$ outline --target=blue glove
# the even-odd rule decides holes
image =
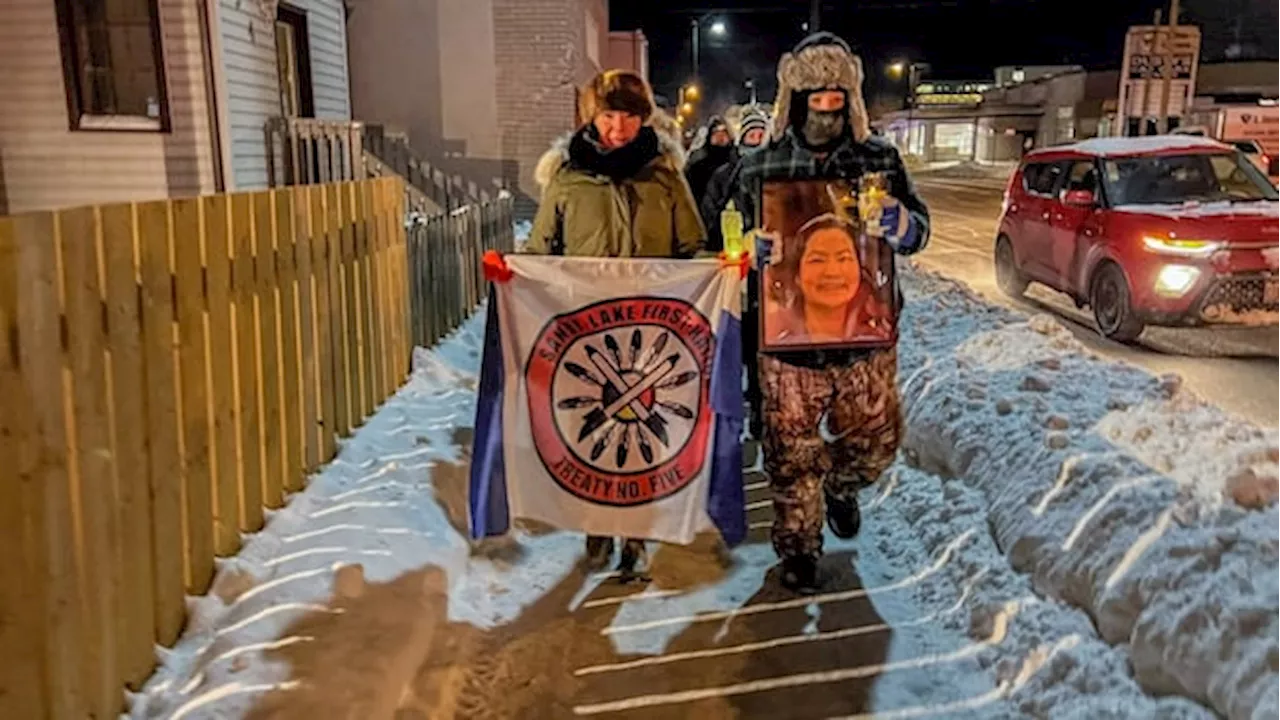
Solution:
[[[901,204],[896,198],[886,197],[883,201],[883,206],[879,224],[885,240],[895,252],[910,252],[917,249],[920,234],[917,222],[910,212],[903,209]]]

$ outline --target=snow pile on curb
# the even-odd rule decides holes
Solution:
[[[982,163],[974,162],[959,162],[924,167],[918,173],[921,177],[936,178],[963,179],[994,180],[1007,181],[1017,167],[1017,162]]]
[[[899,463],[891,468],[878,486],[863,491],[864,526],[858,540],[857,568],[866,582],[877,583],[904,572],[874,575],[888,568],[934,567],[937,572],[917,574],[921,581],[911,587],[914,602],[897,603],[898,607],[933,609],[928,630],[935,638],[951,634],[977,643],[1003,630],[1000,642],[989,645],[975,656],[977,668],[953,663],[946,669],[954,676],[938,678],[938,684],[954,691],[991,677],[995,688],[982,694],[968,689],[975,701],[930,708],[934,713],[955,719],[966,709],[976,718],[1009,717],[1045,717],[1086,720],[1132,720],[1140,717],[1167,720],[1207,720],[1214,715],[1204,708],[1184,698],[1150,698],[1134,682],[1125,653],[1101,640],[1086,614],[1056,600],[1038,598],[1028,578],[1012,569],[987,531],[985,500],[979,491],[957,480],[945,480]],[[895,642],[916,623],[889,618],[895,626]],[[877,696],[875,708],[904,704]],[[893,607],[876,605],[887,618]]]
[[[336,707],[360,717],[378,716],[389,697],[392,703],[429,644],[430,626],[445,620],[489,628],[507,622],[572,570],[581,539],[561,534],[512,537],[513,552],[526,556],[514,572],[499,560],[474,557],[463,532],[465,517],[449,517],[449,509],[465,507],[467,450],[454,434],[471,425],[484,312],[480,312],[434,350],[416,350],[412,378],[342,445],[337,458],[310,479],[306,491],[290,497],[285,508],[270,513],[264,530],[247,538],[239,556],[220,561],[209,595],[188,599],[189,623],[173,650],[162,651],[161,664],[140,692],[129,696],[132,718],[235,718],[268,707],[273,695],[297,717],[312,707],[324,718]]]
[[[1138,682],[1152,695],[1177,694],[1196,700],[1230,719],[1277,716],[1277,609],[1280,605],[1278,518],[1274,495],[1277,453],[1275,436],[1235,420],[1184,392],[1176,376],[1155,378],[1135,368],[1093,357],[1050,317],[1026,317],[988,305],[963,286],[920,271],[902,274],[906,303],[899,354],[907,432],[903,450],[920,469],[963,481],[981,492],[995,539],[1016,569],[1028,573],[1037,591],[1085,609],[1106,641],[1127,650]]]

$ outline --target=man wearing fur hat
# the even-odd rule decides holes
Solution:
[[[764,355],[759,359],[764,411],[763,461],[774,493],[773,547],[782,560],[782,583],[798,592],[811,592],[818,587],[817,560],[821,556],[824,497],[826,522],[837,537],[852,538],[861,526],[855,491],[877,480],[896,455],[901,426],[898,394],[896,348],[884,350],[806,350]],[[929,217],[894,146],[871,134],[861,91],[863,77],[861,61],[843,40],[825,31],[806,38],[780,60],[771,144],[743,157],[735,174],[737,204],[749,224],[755,220],[755,203],[763,183],[769,180],[839,178],[855,182],[865,173],[883,173],[888,185],[881,222],[886,242],[898,253],[910,254],[923,248],[929,233]]]
[[[683,172],[684,154],[677,137],[672,137],[660,110],[655,109],[651,89],[643,79],[630,71],[608,70],[595,77],[582,92],[582,117],[589,119],[580,129],[556,141],[540,160],[534,172],[543,193],[528,241],[528,253],[599,257],[692,257],[705,240],[705,231]],[[627,539],[622,550],[618,568],[626,578],[641,570],[646,556],[642,540]],[[612,558],[615,538],[591,536],[586,541],[588,566],[600,570]]]

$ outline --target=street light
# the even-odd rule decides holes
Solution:
[[[701,30],[702,24],[713,17],[709,15],[690,19],[692,43],[692,53],[693,75],[696,82],[699,74],[699,49]],[[727,26],[722,20],[715,20],[709,29],[713,35],[720,36],[727,34]]]
[[[694,112],[694,105],[690,102],[685,102],[680,108],[681,115],[686,116],[691,116]]]
[[[906,98],[909,106],[914,99],[914,91],[919,79],[920,72],[929,68],[927,63],[900,60],[893,62],[886,67],[887,74],[895,79],[900,79],[905,72],[907,76]]]
[[[696,84],[691,84],[683,89],[683,98],[689,101],[695,101],[699,100],[700,94],[700,90]]]

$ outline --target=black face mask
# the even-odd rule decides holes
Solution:
[[[818,111],[810,109],[806,114],[804,123],[800,130],[805,143],[812,147],[823,147],[831,145],[842,138],[847,128],[847,119],[844,110],[832,111]]]

